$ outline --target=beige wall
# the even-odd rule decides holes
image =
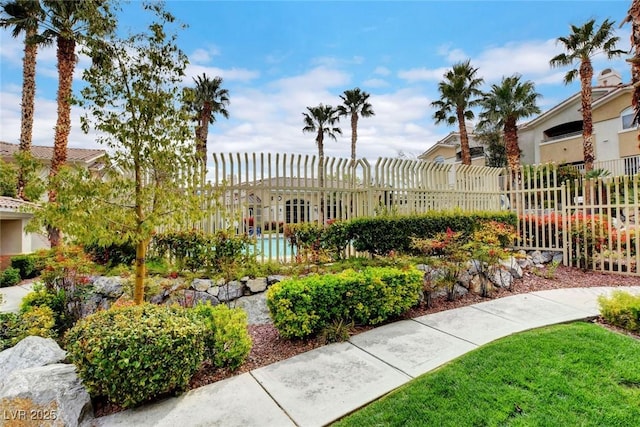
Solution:
[[[427,161],[431,161],[431,162],[435,161],[436,157],[441,156],[445,159],[455,158],[456,154],[456,147],[439,146],[426,156],[423,159]]]
[[[485,166],[486,164],[486,160],[484,156],[483,157],[473,158],[471,164],[475,166]]]
[[[638,137],[638,132],[634,130],[635,131],[621,132],[618,134],[619,144],[619,151],[620,157],[624,157],[631,156],[640,155],[640,151]]]
[[[21,219],[4,219],[0,221],[0,255],[14,255],[23,253],[23,244],[22,221]]]
[[[580,162],[583,161],[582,136],[571,138],[563,139],[556,142],[548,143],[540,145],[540,162],[545,163],[554,162],[559,164],[564,163]]]
[[[616,98],[609,101],[593,110],[592,116],[594,124],[598,122],[620,117],[621,112],[631,105],[631,92],[625,92]]]

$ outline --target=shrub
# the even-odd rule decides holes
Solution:
[[[92,242],[84,245],[84,249],[94,262],[101,265],[105,265],[111,267],[123,264],[128,266],[132,264],[135,259],[136,253],[135,245],[129,242],[120,244],[101,245],[96,242]]]
[[[332,321],[340,319],[366,325],[378,324],[394,316],[400,315],[417,303],[422,285],[422,274],[413,268],[403,270],[387,267],[380,268],[366,268],[362,271],[346,270],[338,274],[313,275],[302,278],[290,278],[272,286],[267,293],[267,304],[275,325],[282,337],[289,338],[300,338],[317,333],[329,325]]]
[[[373,255],[385,255],[391,252],[402,253],[415,253],[411,246],[412,238],[431,238],[440,233],[446,232],[447,229],[455,230],[467,236],[477,229],[478,225],[482,222],[492,220],[502,223],[516,225],[517,218],[514,214],[506,212],[486,212],[468,213],[457,211],[431,211],[426,214],[405,216],[387,216],[355,219],[348,222],[348,235],[352,240],[354,248],[359,251],[366,251]]]
[[[27,255],[18,255],[11,258],[11,267],[15,268],[19,270],[20,277],[23,279],[29,279],[35,277],[39,272],[36,268],[36,256],[31,254]]]
[[[34,308],[28,312],[23,314],[7,313],[0,313],[0,351],[13,346],[26,337],[32,335],[40,336],[46,338],[57,336],[53,329],[55,322],[52,310],[45,306]]]
[[[284,231],[284,235],[292,246],[296,247],[298,262],[317,262],[325,258],[322,247],[322,240],[324,233],[324,228],[320,225],[314,222],[305,222],[307,223],[287,224]]]
[[[98,312],[78,322],[65,336],[69,360],[76,365],[84,385],[92,396],[106,396],[110,401],[125,407],[131,407],[162,394],[184,390],[204,359],[204,325],[194,322],[184,309],[143,304],[138,306],[126,307]]]
[[[216,367],[225,367],[235,371],[245,361],[251,349],[252,343],[247,327],[247,315],[245,311],[239,308],[230,308],[225,305],[198,304],[192,309],[196,319],[202,321],[206,327],[205,337],[206,355]]]
[[[609,323],[613,325],[618,326],[632,332],[640,332],[640,295],[635,295],[622,291],[613,291],[610,297],[604,296],[599,296],[598,301],[602,317]]]
[[[17,268],[9,267],[2,272],[0,276],[0,287],[8,287],[17,285],[21,281],[20,272]]]
[[[54,329],[60,334],[72,326],[74,320],[68,314],[65,307],[66,299],[65,291],[61,290],[55,291],[46,289],[40,284],[35,284],[31,292],[26,295],[22,300],[20,308],[20,313],[26,313],[37,307],[46,307],[51,309],[55,323]]]

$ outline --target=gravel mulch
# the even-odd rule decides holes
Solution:
[[[321,338],[317,337],[304,340],[290,340],[282,339],[273,325],[269,324],[249,325],[249,332],[253,340],[253,347],[247,360],[240,368],[233,372],[223,369],[219,369],[207,364],[202,367],[191,380],[189,388],[192,389],[253,370],[294,356],[326,344]],[[535,291],[565,288],[611,286],[640,286],[640,276],[630,276],[601,273],[560,266],[556,271],[547,275],[546,270],[542,269],[536,274],[530,271],[526,271],[523,278],[515,281],[510,289],[495,290],[490,299]],[[468,294],[454,301],[448,301],[444,298],[434,300],[431,308],[419,306],[409,311],[401,318],[411,318],[450,309],[466,306],[488,300],[477,295]],[[95,415],[102,416],[120,410],[105,402],[94,401]],[[351,334],[358,334],[373,327],[357,327]]]

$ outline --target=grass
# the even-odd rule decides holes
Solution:
[[[623,426],[638,425],[640,412],[640,341],[607,330],[597,325],[586,323],[576,323],[545,328],[508,337],[473,351],[436,371],[420,377],[335,424],[337,426],[605,426]]]

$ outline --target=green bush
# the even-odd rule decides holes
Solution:
[[[284,338],[300,338],[314,334],[325,328],[332,322],[339,319],[349,322],[366,325],[378,324],[394,316],[400,315],[413,306],[419,301],[419,293],[422,287],[423,274],[413,268],[403,270],[387,267],[372,267],[361,271],[347,270],[335,275],[313,275],[302,278],[290,278],[272,286],[267,293],[267,304],[276,327]]]
[[[484,212],[468,213],[457,211],[431,211],[425,214],[405,216],[385,216],[355,219],[347,223],[348,231],[347,235],[351,238],[354,248],[359,251],[366,251],[373,255],[386,255],[392,252],[408,254],[416,253],[411,248],[411,238],[430,238],[449,229],[460,232],[464,235],[470,235],[483,222],[492,220],[506,224],[515,225],[517,220],[515,214],[504,212]]]
[[[640,332],[640,295],[634,295],[630,293],[622,291],[614,291],[610,297],[604,296],[599,296],[598,301],[602,317],[610,324],[623,328],[632,332]]]
[[[90,256],[92,260],[98,264],[112,267],[123,264],[128,266],[132,265],[136,255],[136,249],[134,244],[128,242],[120,244],[101,245],[96,242],[92,242],[83,245],[85,252]]]
[[[21,281],[20,272],[17,268],[9,267],[3,271],[0,276],[0,287],[8,287],[17,285]]]
[[[184,309],[144,304],[99,312],[79,321],[65,336],[69,360],[76,365],[84,385],[92,396],[106,396],[110,401],[125,407],[131,407],[163,394],[184,390],[204,359],[204,325],[193,320]]]
[[[65,307],[66,301],[66,295],[63,289],[57,291],[48,289],[40,284],[35,284],[31,292],[26,295],[22,300],[20,307],[20,313],[24,314],[38,307],[48,307],[52,311],[55,322],[54,328],[60,335],[73,325],[73,319],[69,316]]]
[[[216,367],[225,367],[235,371],[245,361],[251,349],[252,343],[247,327],[247,315],[245,311],[239,308],[232,309],[223,304],[215,306],[208,304],[198,304],[192,310],[198,319],[203,322],[206,327],[205,337],[206,355]]]
[[[29,279],[35,277],[39,272],[36,268],[36,255],[30,254],[28,255],[18,255],[11,258],[11,267],[15,268],[19,270],[20,277],[23,279]]]
[[[26,337],[31,335],[40,336],[46,338],[51,338],[57,336],[53,329],[55,322],[53,313],[51,309],[43,306],[44,307],[36,307],[24,314],[6,313],[0,313],[0,351],[13,346]]]

